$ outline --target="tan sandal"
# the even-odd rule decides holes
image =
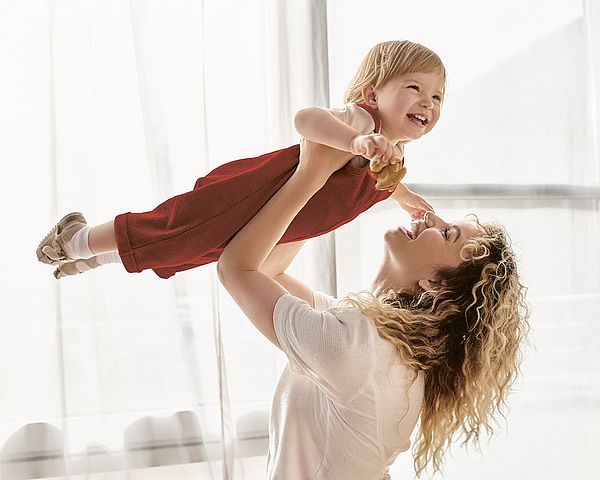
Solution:
[[[66,276],[70,276],[79,274],[95,268],[101,265],[97,260],[97,256],[86,259],[79,259],[72,261],[66,262],[59,265],[57,269],[53,272],[56,279],[62,278]]]
[[[63,217],[48,233],[40,243],[36,250],[37,257],[40,262],[52,265],[59,265],[63,263],[77,260],[67,256],[63,248],[66,243],[71,240],[75,233],[87,225],[84,215],[78,212],[72,212]]]

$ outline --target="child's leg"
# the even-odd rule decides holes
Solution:
[[[114,222],[112,219],[111,221],[92,227],[89,233],[88,244],[89,242],[89,249],[96,255],[108,252],[117,251],[117,246],[114,231]]]

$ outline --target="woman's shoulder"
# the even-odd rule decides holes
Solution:
[[[299,329],[305,329],[308,322],[319,327],[317,332],[313,332],[314,335],[322,336],[329,346],[336,349],[340,354],[342,350],[349,351],[362,352],[367,345],[373,345],[377,340],[377,332],[372,320],[365,315],[357,308],[341,300],[317,291],[313,291],[314,301],[314,307],[304,300],[289,294],[283,295],[277,303],[274,314],[275,324],[291,321]]]
[[[342,324],[345,331],[347,343],[362,347],[363,348],[368,345],[374,347],[379,340],[376,328],[372,320],[359,309],[353,306],[340,302],[335,306],[327,309],[327,312],[332,315]]]

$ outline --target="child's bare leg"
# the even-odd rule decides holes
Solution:
[[[95,255],[107,252],[118,251],[115,237],[113,220],[110,221],[93,227],[92,228],[89,233],[88,244],[89,242],[89,248]]]

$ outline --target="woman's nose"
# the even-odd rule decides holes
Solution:
[[[434,213],[432,212],[426,212],[424,218],[425,223],[427,227],[431,227],[436,226],[441,224],[445,224],[445,222]]]
[[[429,211],[424,213],[424,217],[423,219],[425,224],[428,228],[434,225],[434,221],[435,222],[437,218],[433,212]]]

